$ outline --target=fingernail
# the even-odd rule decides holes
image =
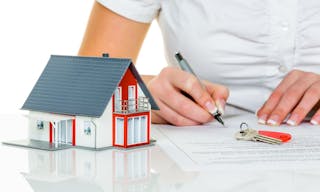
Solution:
[[[267,124],[274,126],[281,124],[279,122],[279,115],[273,115],[268,119]]]
[[[314,125],[319,125],[320,123],[320,116],[312,118],[313,119],[309,122]]]
[[[289,120],[291,116],[290,112],[283,121],[283,123],[287,123],[288,119]]]
[[[319,121],[318,123],[317,121],[313,119],[309,122],[311,122],[311,124],[315,125],[319,125]]]
[[[217,112],[217,108],[213,102],[208,101],[207,103],[206,101],[205,107],[207,108],[208,112],[211,112],[209,113],[213,114]]]
[[[258,123],[261,124],[266,124],[267,115],[265,114],[263,115],[261,115],[258,120]]]
[[[216,101],[216,104],[220,113],[223,115],[224,115],[225,110],[225,106],[226,102],[223,100],[220,100]]]
[[[292,114],[287,122],[286,122],[288,125],[295,126],[297,125],[297,122],[299,118],[299,115],[297,114]]]

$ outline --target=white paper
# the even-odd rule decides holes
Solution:
[[[238,115],[232,115],[224,119],[227,126],[225,129],[216,123],[206,125],[189,127],[179,127],[164,125],[156,125],[154,131],[159,140],[158,144],[185,170],[190,170],[201,169],[205,170],[229,167],[237,168],[241,167],[262,168],[271,169],[269,168],[293,167],[297,168],[300,166],[313,165],[320,165],[320,127],[305,123],[296,127],[292,127],[284,125],[277,127],[264,126],[257,124],[257,120],[254,114],[246,114]],[[241,129],[238,128],[242,122],[246,122],[252,128],[259,130],[266,130],[290,133],[293,137],[289,142],[279,145],[272,145],[258,142],[244,141],[239,141],[235,139],[234,134]]]

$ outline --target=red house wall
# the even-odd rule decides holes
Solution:
[[[130,69],[128,69],[125,73],[123,77],[118,86],[121,86],[122,92],[122,100],[128,100],[128,86],[135,86],[136,93],[135,94],[135,98],[139,97],[138,96],[138,92],[137,81]],[[114,94],[112,97],[112,109],[113,113],[115,111],[114,100]]]
[[[137,91],[138,93],[137,86],[137,81],[134,76],[132,72],[128,69],[125,74],[119,85],[120,86],[122,87],[122,100],[128,100],[128,86],[130,86],[134,85],[136,90],[136,99],[137,97]]]

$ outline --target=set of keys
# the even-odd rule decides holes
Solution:
[[[291,135],[287,133],[276,132],[268,131],[260,131],[247,127],[249,126],[245,123],[241,123],[240,127],[240,131],[235,134],[235,138],[238,140],[252,141],[257,142],[262,142],[270,144],[281,144],[290,140],[291,139]],[[246,126],[246,127],[244,130],[243,127]]]

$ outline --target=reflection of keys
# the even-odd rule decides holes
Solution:
[[[282,140],[266,136],[259,134],[260,133],[256,130],[249,128],[244,129],[246,130],[242,130],[238,132],[235,134],[235,138],[238,140],[253,141],[257,141],[266,143],[271,144],[281,144],[282,142]]]

